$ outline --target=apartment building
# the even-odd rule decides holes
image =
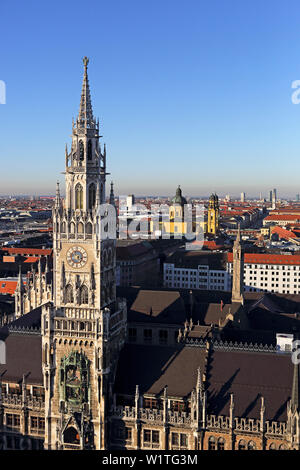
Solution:
[[[208,290],[223,291],[231,291],[232,285],[233,261],[233,257],[232,253],[214,253],[210,254],[203,252],[193,256],[188,251],[185,255],[181,254],[181,259],[178,255],[168,259],[168,262],[164,263],[164,270],[163,274],[165,287],[175,288]],[[300,255],[284,254],[244,253],[244,291],[253,292],[261,291],[288,294],[300,294]]]

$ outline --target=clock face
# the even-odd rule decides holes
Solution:
[[[87,255],[86,251],[81,247],[79,246],[75,246],[71,248],[70,248],[67,253],[67,260],[70,266],[80,268],[84,266],[86,264],[87,260]]]

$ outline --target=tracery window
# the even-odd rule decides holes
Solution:
[[[225,442],[224,438],[219,438],[218,441],[218,450],[225,450]]]
[[[81,161],[84,160],[84,145],[82,140],[80,140],[79,143],[79,158]]]
[[[214,436],[210,436],[208,442],[208,450],[216,450],[216,442]]]
[[[80,289],[80,304],[88,304],[88,289],[84,284]]]
[[[240,440],[238,444],[238,450],[246,450],[246,442],[244,440]]]
[[[249,441],[248,444],[248,450],[255,450],[256,448],[255,442],[251,441]]]
[[[70,284],[66,286],[66,303],[72,303],[74,302],[73,289],[71,285]]]

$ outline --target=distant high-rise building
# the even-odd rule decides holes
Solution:
[[[300,194],[296,194],[296,201],[299,202],[300,200]]]
[[[246,194],[247,193],[243,192],[241,194],[241,202],[244,203],[246,199]]]
[[[127,196],[127,208],[128,210],[132,210],[133,205],[134,207],[135,202],[135,198],[133,194]]]

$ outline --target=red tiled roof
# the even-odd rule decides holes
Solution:
[[[5,251],[11,254],[33,255],[39,256],[38,255],[44,256],[48,256],[52,255],[52,249],[47,249],[29,248],[1,248],[2,251]]]
[[[12,295],[14,294],[17,287],[18,282],[17,281],[7,280],[1,280],[0,283],[0,294],[8,294]],[[23,283],[26,284],[26,282]]]
[[[291,221],[295,220],[300,221],[300,214],[281,214],[277,215],[273,214],[266,217],[264,220],[271,221],[284,220]]]
[[[40,258],[39,257],[29,256],[24,260],[24,263],[34,263],[38,261],[39,261]]]
[[[244,264],[270,264],[291,265],[300,265],[300,255],[282,255],[276,254],[254,253],[244,253]],[[228,252],[227,255],[227,261],[232,264],[233,261],[233,253]]]
[[[279,226],[275,226],[272,230],[272,233],[277,233],[281,239],[282,238],[286,239],[293,238],[297,238],[297,236],[294,232],[287,230],[286,229]]]

